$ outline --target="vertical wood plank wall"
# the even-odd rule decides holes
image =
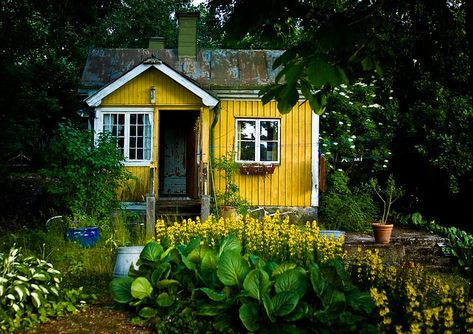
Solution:
[[[310,206],[311,184],[311,110],[308,103],[298,104],[288,115],[281,115],[277,110],[275,101],[264,105],[259,101],[239,100],[222,100],[220,119],[215,128],[215,157],[223,156],[226,152],[234,150],[235,140],[235,117],[260,118],[277,118],[281,120],[281,163],[277,166],[273,174],[267,176],[247,175],[242,176],[238,174],[236,180],[241,190],[241,195],[253,205],[264,206],[282,206],[305,207]],[[153,166],[158,167],[159,110],[201,110],[203,161],[208,160],[209,137],[208,130],[213,119],[213,112],[203,107],[200,98],[155,69],[151,68],[129,82],[102,100],[101,107],[154,107],[155,111],[153,129]],[[143,201],[149,186],[149,165],[144,167],[126,167],[136,178],[130,182],[119,194],[120,200],[127,201]],[[152,85],[156,87],[156,104],[150,104],[149,92]],[[216,173],[215,178],[217,190],[223,190],[224,186],[220,178]],[[156,188],[159,183],[156,178],[155,182]],[[156,170],[155,176],[160,175]]]
[[[305,207],[310,206],[311,185],[311,152],[312,136],[311,132],[312,112],[308,103],[298,104],[289,114],[281,115],[277,110],[275,101],[264,105],[259,101],[239,101],[223,100],[221,104],[221,114],[215,130],[215,149],[216,157],[220,157],[226,153],[235,149],[235,117],[260,118],[279,118],[281,122],[281,163],[276,166],[274,173],[266,176],[256,175],[243,175],[237,174],[236,181],[240,188],[241,194],[251,205],[266,206],[282,206]],[[220,176],[215,173],[217,190],[221,191],[225,188]]]
[[[176,110],[176,112],[187,110],[202,110],[202,103],[200,98],[154,68],[150,68],[103,99],[100,107],[154,107],[153,128],[153,162],[151,166],[127,166],[127,169],[133,174],[134,178],[119,192],[118,196],[121,201],[144,201],[145,197],[149,190],[149,173],[150,167],[158,167],[159,147],[158,139],[159,137],[159,110]],[[150,104],[150,90],[151,86],[155,86],[156,92],[156,104]],[[159,174],[156,169],[155,176],[155,193],[157,193],[159,183],[157,179]],[[204,111],[208,112],[208,108],[203,108]]]

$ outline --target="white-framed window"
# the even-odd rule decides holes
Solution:
[[[250,119],[236,118],[236,146],[236,161],[239,162],[260,163],[265,164],[276,163],[280,163],[280,119]]]
[[[150,163],[152,159],[152,144],[153,122],[153,108],[101,108],[97,110],[98,122],[96,132],[108,132],[117,138],[117,145],[124,155],[126,165],[146,165]]]

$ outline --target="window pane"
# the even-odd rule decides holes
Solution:
[[[261,121],[260,124],[260,139],[263,140],[277,140],[278,138],[278,122],[274,121]]]
[[[254,140],[256,137],[256,122],[254,121],[238,121],[238,139],[241,140]]]
[[[251,142],[247,141],[249,142],[240,142],[240,148],[238,152],[238,160],[247,161],[254,161],[255,159],[255,142]]]
[[[139,148],[138,147],[136,154],[136,159],[142,160],[143,158],[143,149]]]
[[[277,148],[278,148],[277,142],[261,142],[260,145],[260,161],[278,161],[278,152]]]

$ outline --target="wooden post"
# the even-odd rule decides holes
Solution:
[[[154,182],[154,177],[155,171],[154,167],[150,167],[150,172],[149,191],[146,197],[146,224],[145,228],[146,240],[154,239],[155,235],[155,224],[156,220],[155,211],[155,207]]]

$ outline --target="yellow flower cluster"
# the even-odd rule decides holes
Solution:
[[[378,310],[379,320],[379,332],[387,333],[473,333],[473,301],[468,299],[462,285],[452,286],[439,276],[425,271],[422,267],[411,264],[399,267],[393,266],[384,266],[378,252],[368,250],[364,251],[360,249],[350,262],[350,272],[353,280],[359,284],[369,285],[371,295]]]
[[[324,261],[340,256],[344,257],[344,251],[342,250],[343,238],[335,239],[331,237],[319,236],[319,227],[315,221],[307,222],[304,227],[289,223],[289,218],[282,219],[277,212],[274,216],[265,216],[262,221],[248,216],[229,219],[221,218],[217,220],[211,215],[206,221],[202,221],[198,218],[184,220],[180,223],[174,223],[168,226],[163,220],[158,220],[156,224],[156,241],[171,245],[182,243],[186,244],[195,237],[200,237],[204,243],[213,247],[227,236],[233,234],[241,241],[244,252],[254,254],[268,260],[289,261],[305,266],[315,260]]]

